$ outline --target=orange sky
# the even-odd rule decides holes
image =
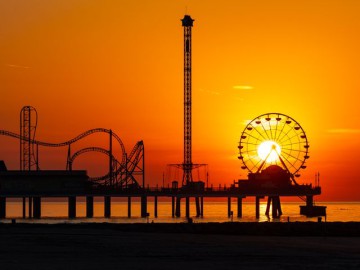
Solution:
[[[209,164],[211,184],[229,184],[234,180],[247,174],[240,169],[237,145],[246,121],[267,112],[279,112],[289,115],[300,123],[307,133],[310,143],[310,158],[299,182],[312,183],[314,174],[320,171],[323,190],[322,200],[360,200],[360,178],[357,172],[360,155],[359,89],[360,51],[360,2],[356,0],[304,0],[300,1],[274,0],[177,1],[159,0],[146,1],[44,0],[24,0],[12,1],[0,0],[0,129],[19,132],[19,111],[23,105],[33,105],[39,113],[37,139],[54,142],[64,141],[88,129],[99,127],[110,128],[120,136],[129,152],[138,139],[144,140],[146,149],[147,181],[153,185],[162,183],[162,175],[167,163],[182,163],[183,125],[183,31],[180,20],[186,11],[195,19],[193,31],[193,162]],[[64,169],[67,149],[40,149],[40,166],[45,169]],[[19,169],[19,142],[2,136],[0,154],[10,169]],[[96,158],[101,165],[106,163],[105,157],[94,154],[78,164],[91,165]],[[95,175],[107,168],[94,168],[89,171]],[[247,90],[237,86],[250,86]]]

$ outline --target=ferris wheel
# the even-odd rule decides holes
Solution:
[[[305,162],[309,157],[308,153],[309,145],[305,132],[298,122],[286,115],[279,113],[267,113],[257,117],[248,123],[241,135],[238,148],[240,153],[239,158],[243,164],[242,169],[247,170],[251,173],[258,173],[270,165],[278,165],[291,174],[291,176],[300,177],[299,171],[306,168]]]

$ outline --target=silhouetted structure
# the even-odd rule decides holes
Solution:
[[[20,170],[27,171],[31,171],[35,167],[36,171],[38,168],[38,145],[33,143],[35,137],[37,124],[37,112],[35,108],[31,106],[25,106],[21,109],[20,116]]]
[[[191,53],[192,45],[192,39],[191,30],[193,26],[193,19],[189,15],[185,15],[182,21],[182,25],[184,28],[184,156],[183,169],[184,173],[183,178],[183,186],[184,184],[188,185],[192,180],[192,106],[192,69],[191,71],[192,63],[192,51]]]
[[[299,123],[289,116],[279,113],[267,113],[257,117],[248,123],[241,135],[239,145],[239,158],[243,164],[242,169],[249,171],[248,180],[239,180],[237,184],[240,190],[245,190],[249,193],[263,194],[268,197],[266,212],[268,216],[271,203],[272,205],[272,216],[277,217],[282,214],[280,199],[280,194],[298,194],[302,190],[312,191],[312,185],[299,185],[294,177],[300,177],[299,171],[306,168],[305,163],[309,157],[308,153],[309,145],[307,137],[305,132]],[[313,195],[308,194],[304,200],[307,206],[301,210],[302,215],[315,212],[325,216],[325,207],[315,207],[313,203]],[[320,195],[320,189],[318,186],[314,188]]]
[[[240,159],[243,163],[242,169],[248,170],[248,180],[236,180],[232,186],[215,188],[206,186],[203,181],[193,181],[192,171],[207,164],[192,164],[192,121],[191,108],[192,104],[191,89],[192,78],[191,67],[191,31],[194,21],[188,14],[181,20],[184,29],[184,163],[170,165],[182,170],[183,175],[181,188],[178,181],[172,181],[172,187],[145,188],[145,162],[143,141],[139,141],[128,156],[120,138],[110,129],[98,128],[89,130],[68,141],[60,143],[49,143],[35,140],[37,117],[36,109],[27,105],[21,110],[20,123],[20,135],[0,129],[0,134],[20,139],[20,171],[7,171],[5,163],[0,161],[0,218],[6,217],[6,197],[23,197],[23,217],[25,218],[26,197],[29,197],[29,217],[41,218],[41,197],[68,197],[68,218],[76,218],[76,197],[86,196],[86,217],[93,217],[94,196],[104,197],[104,217],[111,217],[111,197],[128,197],[128,216],[131,217],[131,202],[133,197],[139,197],[141,201],[141,217],[147,217],[147,197],[154,197],[154,213],[157,218],[157,197],[170,197],[172,204],[172,217],[181,217],[181,199],[185,198],[186,202],[185,209],[187,218],[190,218],[190,198],[195,198],[196,208],[196,216],[204,216],[204,197],[226,197],[228,201],[228,216],[232,218],[231,199],[237,198],[238,211],[237,216],[242,217],[242,199],[251,196],[255,197],[255,212],[258,219],[260,212],[260,198],[268,197],[266,213],[268,215],[272,204],[272,213],[275,218],[282,214],[280,196],[305,196],[306,206],[301,207],[300,214],[311,215],[325,215],[325,207],[314,207],[313,196],[322,193],[318,180],[316,186],[308,185],[300,185],[295,181],[295,177],[300,177],[299,170],[306,168],[305,161],[309,158],[308,153],[309,146],[305,132],[299,124],[289,116],[278,113],[267,113],[256,118],[247,125],[241,136],[239,145]],[[88,152],[97,152],[107,155],[109,159],[108,173],[103,176],[90,178],[85,171],[73,171],[73,164],[76,157]],[[38,146],[53,147],[68,147],[66,171],[39,171]],[[72,153],[72,145],[81,139],[96,133],[104,133],[109,135],[109,149],[98,147],[87,147]],[[121,156],[118,161],[113,152],[113,140],[120,146]],[[31,171],[35,165],[37,171]],[[35,113],[35,118],[31,115]]]

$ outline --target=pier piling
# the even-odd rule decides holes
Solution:
[[[196,216],[199,217],[201,216],[200,202],[200,198],[199,197],[195,197],[196,207]]]
[[[228,217],[232,216],[231,215],[231,197],[228,197]]]
[[[306,196],[306,206],[308,207],[312,207],[313,205],[313,196],[309,195],[310,196]]]
[[[92,218],[94,215],[94,200],[93,196],[87,196],[86,199],[86,217],[88,218]]]
[[[259,219],[260,215],[260,197],[256,196],[256,219]]]
[[[141,196],[141,217],[143,218],[147,217],[147,196]]]
[[[111,197],[109,196],[105,196],[104,199],[104,214],[105,218],[110,218],[111,216]]]
[[[6,216],[6,197],[0,197],[0,219],[4,219]]]
[[[272,197],[271,200],[272,198],[272,217],[274,218],[278,217],[278,210],[276,197]]]
[[[175,215],[175,197],[174,196],[170,197],[172,198],[172,216],[174,219]]]
[[[181,197],[176,197],[176,214],[175,212],[176,217],[180,217],[181,215]]]
[[[68,199],[68,218],[76,218],[76,197],[74,196],[69,196]],[[30,204],[29,202],[29,206],[30,208]]]
[[[269,216],[270,211],[270,207],[272,198],[271,196],[268,196],[267,204],[265,214],[267,216]]]
[[[131,218],[131,198],[129,195],[128,200],[128,218]]]
[[[158,216],[158,197],[156,196],[154,196],[154,217],[157,218]]]
[[[33,217],[32,213],[33,214],[32,204],[33,200],[32,199],[34,198],[30,197],[28,198],[29,202],[28,214],[29,218],[32,218]]]
[[[237,200],[237,208],[238,212],[237,213],[237,217],[240,217],[241,219],[242,215],[242,197],[238,197]]]
[[[33,217],[36,219],[40,219],[41,217],[41,197],[33,197]]]
[[[26,197],[22,197],[22,213],[24,220],[26,217]]]
[[[280,196],[278,196],[278,213],[280,217],[282,215],[282,211],[280,199]]]
[[[190,216],[190,199],[187,195],[186,200],[186,218],[189,218]]]

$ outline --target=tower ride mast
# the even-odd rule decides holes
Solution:
[[[184,145],[183,180],[183,185],[186,185],[192,182],[192,170],[193,166],[192,161],[192,112],[191,107],[192,103],[191,84],[192,86],[191,75],[191,29],[193,25],[193,19],[189,15],[185,15],[181,21],[184,28]]]

